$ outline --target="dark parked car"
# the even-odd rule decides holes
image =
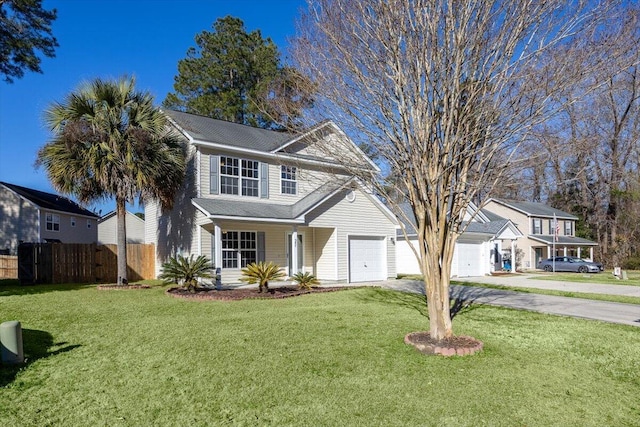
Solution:
[[[589,272],[598,273],[604,270],[603,265],[600,263],[591,262],[575,257],[555,257],[555,272],[563,271],[585,273]],[[547,258],[549,259],[539,261],[538,268],[548,272],[554,271],[554,258]]]

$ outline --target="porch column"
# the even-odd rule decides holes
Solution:
[[[551,246],[547,246],[548,252],[548,258],[556,257],[554,256],[556,255],[552,253],[552,248]]]
[[[221,228],[218,224],[214,224],[214,264],[216,268],[222,268],[222,233]]]
[[[511,252],[512,256],[511,263],[511,272],[514,273],[516,272],[516,251],[515,240],[511,240]]]
[[[297,227],[295,224],[292,229],[291,240],[292,238],[291,247],[291,251],[290,255],[291,259],[291,271],[289,272],[289,276],[292,276],[298,272],[298,236]]]
[[[593,248],[591,245],[590,250],[590,261],[592,261],[592,263],[594,259],[593,256]]]
[[[581,258],[581,248],[579,245],[577,248],[577,257],[580,258]]]
[[[566,258],[567,254],[567,248],[565,245],[564,250],[564,255]]]

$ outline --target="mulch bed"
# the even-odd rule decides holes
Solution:
[[[165,292],[172,297],[197,300],[209,300],[232,301],[247,299],[279,299],[317,293],[332,292],[347,289],[354,289],[351,287],[315,287],[309,290],[305,289],[299,289],[296,287],[288,287],[278,287],[270,288],[268,292],[259,293],[257,289],[253,288],[231,289],[221,289],[221,290],[202,288],[198,288],[195,292],[191,292],[183,288],[175,287],[169,289]]]
[[[428,331],[408,333],[405,337],[405,343],[413,346],[422,353],[430,355],[455,356],[462,356],[471,355],[483,349],[483,343],[469,336],[455,336],[441,340],[432,339]]]
[[[106,285],[98,285],[97,288],[99,290],[122,290],[143,289],[148,289],[152,288],[148,285],[125,285],[110,284]]]

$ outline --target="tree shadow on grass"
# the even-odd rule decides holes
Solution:
[[[394,290],[374,287],[370,289],[370,293],[364,293],[360,295],[360,299],[367,302],[380,302],[397,305],[406,308],[415,310],[423,317],[428,318],[427,298],[424,294],[424,289],[417,287],[409,289]],[[474,303],[474,299],[463,291],[451,292],[450,309],[450,316],[452,320],[458,315],[470,312],[479,306]]]
[[[20,285],[19,281],[11,279],[12,280],[0,280],[0,296],[28,295],[39,294],[52,292],[77,290],[95,286],[95,284],[44,284],[24,285]]]
[[[65,342],[54,343],[52,335],[45,331],[29,329],[23,329],[22,332],[24,356],[25,356],[25,363],[16,365],[0,363],[0,388],[4,388],[13,382],[19,372],[28,368],[31,364],[40,359],[53,356],[70,351],[81,346],[79,345],[71,345]]]

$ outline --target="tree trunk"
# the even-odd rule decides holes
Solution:
[[[126,206],[125,201],[119,198],[116,198],[117,235],[117,255],[118,285],[125,285],[128,283],[127,276],[127,253],[126,240],[127,242],[126,233]]]
[[[445,223],[440,217],[438,223],[434,224],[426,223],[424,227],[419,227],[418,235],[421,242],[420,247],[421,265],[424,281],[429,316],[430,336],[438,341],[453,335],[450,311],[450,277],[453,252],[458,236],[452,235],[445,237]]]

